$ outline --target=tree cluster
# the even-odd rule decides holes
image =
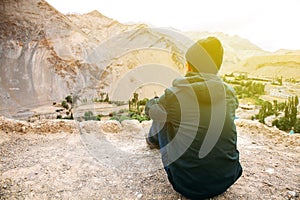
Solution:
[[[94,99],[94,102],[106,102],[110,103],[110,101],[108,93],[102,93],[104,92],[100,93],[100,99],[96,99],[98,98]]]
[[[299,103],[298,95],[294,97],[291,97],[285,102],[278,103],[277,99],[273,101],[273,105],[272,103],[268,101],[264,101],[262,104],[258,114],[252,117],[252,119],[258,119],[259,122],[264,123],[265,123],[265,118],[272,115],[279,116],[280,112],[284,113],[284,116],[276,119],[272,122],[272,125],[275,126],[281,130],[287,131],[292,129],[294,127],[294,131],[300,133],[300,118],[297,118],[297,107]]]
[[[285,102],[284,111],[284,116],[278,119],[274,120],[272,124],[279,128],[281,130],[287,131],[292,129],[293,127],[294,129],[294,131],[299,133],[300,131],[300,118],[297,119],[297,107],[299,103],[298,95],[294,97],[290,97],[288,100],[288,102]]]
[[[258,97],[263,94],[265,93],[265,85],[261,83],[253,81],[240,81],[238,86],[234,86],[235,91],[238,98]]]
[[[145,106],[149,99],[145,98],[143,100],[139,100],[138,93],[134,93],[133,96],[134,97],[130,100],[129,101],[129,112],[128,114],[131,119],[135,119],[141,122],[142,121],[149,120],[149,117],[143,113]]]
[[[63,109],[67,110],[65,111],[66,115],[65,117],[62,117],[62,115],[57,115],[57,119],[67,119],[71,120],[75,119],[73,117],[73,99],[71,95],[69,95],[61,102],[61,106],[64,108],[60,110],[56,110],[59,112],[64,110]]]
[[[86,111],[84,114],[84,120],[87,121],[93,120],[96,121],[101,121],[101,115],[97,115],[96,117],[92,111]]]

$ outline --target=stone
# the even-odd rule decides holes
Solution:
[[[101,127],[102,131],[103,131],[107,133],[119,133],[121,131],[122,127],[120,123],[121,122],[119,122],[115,120],[107,120],[109,121],[105,121],[102,125]]]

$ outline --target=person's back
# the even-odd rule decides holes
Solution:
[[[170,181],[176,191],[189,198],[194,199],[202,199],[212,197],[220,194],[227,190],[242,174],[242,169],[239,160],[239,153],[236,147],[237,136],[235,124],[234,123],[235,113],[238,103],[232,88],[221,81],[219,77],[210,71],[206,71],[202,67],[200,74],[198,70],[193,69],[196,63],[186,55],[188,60],[190,69],[185,77],[174,80],[171,88],[166,89],[165,94],[158,99],[152,100],[161,105],[166,113],[166,121],[162,128],[158,134],[158,140],[161,150],[163,162]],[[155,118],[152,126],[155,126]]]
[[[208,129],[215,131],[214,128],[218,122],[212,120],[212,105],[210,101],[210,95],[204,95],[209,94],[206,81],[193,82],[189,85],[184,84],[185,86],[179,84],[184,80],[174,81],[174,87],[178,88],[178,93],[184,93],[181,95],[189,98],[189,94],[184,94],[188,86],[192,87],[197,95],[198,103],[194,105],[194,110],[199,109],[200,113],[199,120],[199,124],[191,123],[183,124],[181,118],[182,116],[180,110],[172,109],[172,107],[180,108],[180,103],[172,92],[166,94],[166,103],[165,108],[169,116],[167,122],[167,133],[168,141],[173,140],[180,127],[189,126],[189,129],[197,130],[196,135],[191,144],[183,154],[173,162],[168,165],[169,175],[170,182],[173,184],[175,190],[187,197],[196,199],[214,196],[222,193],[236,181],[242,172],[239,162],[239,153],[236,147],[237,136],[234,121],[234,114],[237,107],[237,101],[231,88],[225,85],[226,93],[226,110],[224,124],[220,136],[213,132],[218,138],[217,142],[209,153],[203,158],[199,158],[199,152],[202,145]],[[199,74],[188,73],[185,80],[200,78]],[[215,103],[221,103],[221,99]],[[190,114],[198,115],[195,112]],[[170,147],[169,151],[174,152]],[[218,98],[217,95],[212,98]],[[220,84],[222,82],[215,81]]]

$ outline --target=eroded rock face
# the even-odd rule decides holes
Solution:
[[[30,1],[21,0],[17,1],[0,1],[0,8],[1,12],[0,21],[1,25],[0,32],[0,92],[1,96],[0,101],[0,113],[11,114],[21,109],[25,109],[34,105],[39,105],[62,99],[73,90],[72,86],[74,82],[78,82],[79,68],[83,65],[78,61],[83,60],[87,50],[92,48],[87,48],[83,51],[78,53],[77,49],[81,46],[88,45],[86,36],[80,30],[76,30],[68,20],[44,1],[28,0]],[[74,41],[71,44],[70,40]]]
[[[72,15],[66,16],[60,13],[43,0],[14,0],[14,1],[0,1],[0,21],[1,25],[0,32],[0,111],[1,115],[12,116],[18,111],[27,109],[37,105],[50,104],[55,101],[60,101],[66,96],[72,93],[84,99],[98,97],[100,93],[107,92],[111,95],[112,89],[120,74],[134,68],[142,63],[152,62],[158,54],[153,54],[143,57],[143,61],[134,61],[136,55],[129,51],[123,63],[121,55],[114,55],[115,48],[122,46],[126,50],[137,47],[149,47],[154,45],[166,49],[174,49],[175,45],[166,39],[161,39],[162,35],[141,30],[146,25],[124,25],[104,16],[97,12],[92,12],[85,15]],[[105,48],[100,51],[102,42],[117,35]],[[166,62],[171,66],[175,66],[181,61],[177,58]],[[127,66],[128,58],[133,66]],[[165,56],[170,58],[174,54],[169,54]],[[108,87],[102,84],[111,83]],[[130,33],[121,35],[126,31]]]

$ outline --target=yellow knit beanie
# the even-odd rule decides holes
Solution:
[[[221,42],[215,37],[207,37],[209,38],[199,40],[188,49],[185,55],[187,61],[191,67],[195,69],[199,72],[206,73],[212,73],[216,74],[220,68],[221,65],[223,60],[223,48]]]

